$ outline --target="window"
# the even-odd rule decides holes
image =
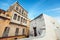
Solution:
[[[21,23],[23,19],[23,18],[22,16],[21,19]]]
[[[28,20],[24,19],[24,23],[27,23],[27,21]]]
[[[26,20],[24,18],[24,23],[26,23]]]
[[[23,23],[27,23],[27,20],[23,18],[22,21],[23,19]]]
[[[18,10],[18,7],[16,7],[16,10]]]
[[[25,17],[27,17],[27,14],[25,14]]]
[[[24,18],[26,14],[24,12],[23,16],[24,14]]]
[[[21,9],[19,11],[21,14]]]
[[[25,23],[25,19],[23,17],[22,22]]]
[[[25,29],[23,29],[23,35],[25,35],[24,32],[25,34]]]
[[[27,23],[27,20],[25,20],[25,23]]]
[[[17,16],[17,14],[14,14],[14,15],[13,19],[16,20]]]
[[[18,21],[20,21],[20,16],[18,16]]]
[[[22,15],[24,15],[24,10],[22,10]]]
[[[25,19],[23,19],[23,23],[25,23]]]
[[[9,29],[11,28],[7,27],[6,27],[3,33],[3,37],[7,37],[9,32]]]
[[[15,36],[16,35],[17,37],[19,30],[19,28],[16,28]]]

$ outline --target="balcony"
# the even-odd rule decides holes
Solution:
[[[1,13],[0,13],[0,17],[8,19],[12,18],[7,14]]]

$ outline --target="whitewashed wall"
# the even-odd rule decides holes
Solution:
[[[60,38],[60,34],[58,34],[56,29],[57,29],[57,27],[60,28],[60,26],[58,24],[55,20],[55,19],[52,18],[52,17],[45,15],[44,13],[42,17],[39,16],[38,18],[31,21],[31,24],[30,24],[30,32],[31,34],[34,35],[34,32],[33,32],[33,27],[37,27],[37,33],[38,33],[38,31],[40,31],[39,29],[41,28],[45,28],[45,31],[42,33],[42,35],[40,35],[38,34],[38,36],[37,37],[40,36],[40,38],[38,38],[43,40],[56,40]],[[35,40],[37,40],[36,38]],[[60,30],[59,30],[60,31]],[[43,35],[44,35],[44,36]],[[43,36],[43,37],[42,37]]]
[[[46,28],[45,25],[44,17],[43,16],[39,16],[38,18],[31,21],[30,25],[30,29],[31,31],[30,32],[33,36],[34,34],[33,27],[34,27],[38,28],[36,29],[37,31],[37,35],[42,37],[43,35],[44,34],[45,34],[45,29],[44,32],[39,29]],[[42,34],[40,36],[39,32],[44,33]],[[31,35],[30,34],[30,36],[31,36]]]

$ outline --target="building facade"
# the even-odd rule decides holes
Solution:
[[[30,22],[30,37],[36,37],[35,40],[37,40],[39,37],[39,40],[60,40],[60,24],[53,18],[45,14],[42,14],[38,16]]]
[[[16,2],[12,5],[11,5],[7,11],[1,10],[0,11],[0,28],[1,26],[0,31],[0,40],[14,40],[27,37],[29,36],[29,26],[30,20],[28,18],[28,13],[21,5],[20,6],[18,2]]]

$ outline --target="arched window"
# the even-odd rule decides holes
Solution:
[[[19,28],[16,28],[15,35],[16,36],[17,36],[19,32]]]
[[[4,30],[3,35],[3,37],[8,37],[8,35],[10,28],[8,27],[7,26]]]
[[[18,12],[18,7],[16,5],[16,9]]]
[[[23,17],[21,17],[21,22],[23,22]]]
[[[16,20],[17,16],[17,14],[14,14],[14,15],[13,19]]]
[[[22,10],[22,14],[24,17],[24,10]]]
[[[20,21],[20,16],[18,16],[18,21]]]
[[[21,14],[21,9],[19,11]]]
[[[22,33],[23,31],[23,35],[25,35],[25,29],[23,29]]]

